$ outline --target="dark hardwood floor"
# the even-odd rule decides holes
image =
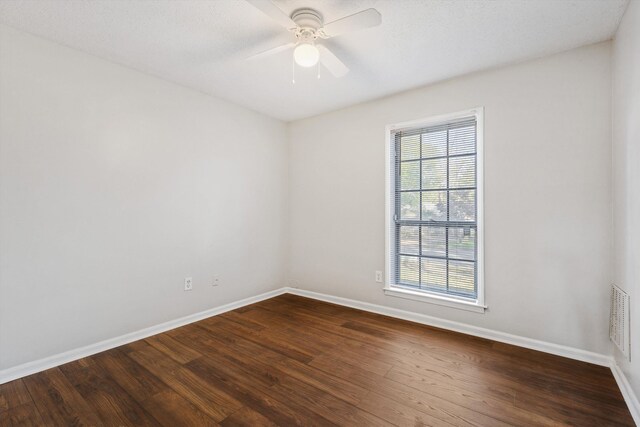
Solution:
[[[632,419],[609,369],[555,356],[290,295],[283,295],[5,384],[0,386],[0,425],[65,425],[264,426],[282,425],[412,426],[435,425],[522,426],[571,424],[582,426],[633,425]]]

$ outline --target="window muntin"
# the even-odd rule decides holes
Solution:
[[[392,136],[393,188],[393,244],[391,286],[469,300],[477,300],[479,295],[478,278],[478,157],[477,119],[475,115],[468,115],[434,125],[413,127],[393,132]]]

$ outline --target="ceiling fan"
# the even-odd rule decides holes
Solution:
[[[274,54],[293,49],[293,59],[295,63],[303,67],[312,67],[320,62],[336,77],[343,77],[349,70],[345,64],[323,44],[317,42],[323,39],[327,39],[357,30],[378,26],[381,22],[381,15],[376,9],[370,8],[325,24],[322,16],[317,10],[310,8],[303,8],[295,10],[289,17],[270,0],[245,0],[281,25],[296,36],[296,41],[260,52],[247,58],[252,60],[266,57]]]

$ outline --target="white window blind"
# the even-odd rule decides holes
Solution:
[[[391,132],[391,170],[393,174],[391,193],[393,206],[390,279],[393,286],[419,292],[476,301],[479,294],[478,283],[478,140],[477,135],[478,125],[476,115],[466,115],[431,125],[417,126]]]

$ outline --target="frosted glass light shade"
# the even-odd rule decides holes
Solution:
[[[301,43],[295,48],[294,53],[294,59],[297,64],[303,67],[311,67],[317,64],[319,60],[319,52],[317,48],[312,44],[306,43]]]

